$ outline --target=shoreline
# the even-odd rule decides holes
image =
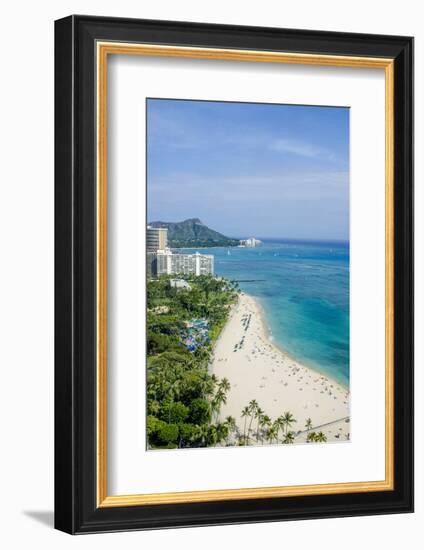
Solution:
[[[337,385],[349,392],[349,386],[345,383],[321,371],[316,367],[306,363],[304,360],[297,359],[290,353],[280,344],[274,339],[272,331],[270,328],[266,318],[266,314],[265,309],[261,302],[259,298],[254,297],[245,293],[242,293],[248,296],[255,301],[259,311],[261,320],[265,334],[266,334],[271,345],[278,349],[280,352],[291,360],[302,365],[315,373],[319,376],[323,376]]]
[[[245,421],[241,415],[242,410],[254,398],[264,412],[273,420],[289,410],[296,420],[291,428],[296,434],[295,443],[305,443],[308,432],[305,428],[306,419],[311,418],[313,427],[309,431],[322,428],[329,442],[346,441],[350,436],[350,400],[349,389],[340,382],[306,365],[292,357],[269,337],[273,336],[267,324],[263,307],[258,300],[244,293],[240,293],[238,303],[234,305],[227,321],[214,345],[210,371],[221,379],[225,377],[229,380],[231,387],[227,396],[227,403],[222,406],[220,414],[221,421],[230,415],[235,418],[239,433],[243,433]],[[256,421],[252,422],[256,430]]]

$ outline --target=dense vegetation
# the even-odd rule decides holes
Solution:
[[[188,288],[173,288],[170,282],[171,277],[162,276],[147,283],[147,429],[148,447],[152,449],[165,448],[205,447],[218,445],[230,445],[273,444],[278,443],[291,444],[302,434],[306,436],[306,442],[324,442],[328,439],[323,432],[314,430],[311,419],[307,420],[303,430],[294,430],[296,421],[291,412],[286,411],[273,420],[265,413],[254,398],[241,412],[243,426],[237,426],[235,419],[231,416],[221,419],[220,408],[227,400],[230,384],[226,378],[219,379],[208,371],[213,346],[227,319],[231,305],[237,301],[238,284],[208,276],[184,276]],[[196,345],[187,346],[187,338],[190,331],[191,343]],[[196,323],[202,327],[207,326],[207,330],[202,328],[197,334]]]
[[[168,245],[173,248],[209,247],[220,247],[218,246],[229,247],[239,245],[239,240],[232,239],[216,231],[211,229],[205,225],[197,218],[193,218],[178,222],[168,222],[156,221],[149,224],[153,227],[162,227],[168,229]]]
[[[147,431],[149,448],[175,448],[213,446],[228,439],[235,428],[234,418],[219,422],[219,411],[222,404],[226,402],[226,395],[230,388],[227,379],[219,380],[207,371],[213,344],[225,323],[231,306],[237,299],[237,285],[211,276],[184,277],[190,288],[172,288],[168,276],[162,276],[158,279],[147,281]],[[194,351],[189,351],[184,343],[188,328],[195,319],[207,319],[208,338],[200,340]]]
[[[313,424],[311,418],[307,419],[303,430],[294,431],[293,427],[297,422],[290,411],[286,411],[277,418],[273,420],[262,410],[257,401],[253,399],[244,408],[241,413],[241,416],[244,420],[243,430],[236,430],[237,434],[237,442],[239,445],[262,444],[266,443],[273,444],[279,443],[286,444],[293,444],[298,436],[305,435],[307,443],[315,442],[320,443],[327,441],[327,436],[321,431],[313,431]]]

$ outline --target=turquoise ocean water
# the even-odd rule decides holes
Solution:
[[[349,385],[349,243],[265,240],[260,248],[218,248],[202,249],[198,252],[212,254],[215,258],[215,273],[220,276],[239,281],[241,289],[259,300],[265,312],[267,323],[275,343],[284,349],[295,358],[344,384]]]

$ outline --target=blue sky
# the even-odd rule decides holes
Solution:
[[[347,240],[349,233],[349,109],[326,107],[147,99],[147,175],[148,221],[178,221],[197,216],[208,226],[229,236],[246,237],[337,239]]]

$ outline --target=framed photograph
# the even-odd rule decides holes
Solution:
[[[404,37],[77,16],[55,21],[55,283],[55,526],[62,531],[79,533],[408,512],[413,510],[413,116],[413,38]]]

